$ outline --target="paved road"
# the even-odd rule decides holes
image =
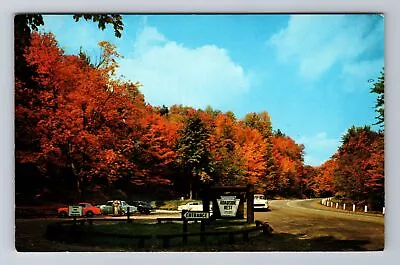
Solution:
[[[337,211],[320,206],[316,200],[278,200],[270,202],[271,211],[265,212],[255,212],[255,219],[269,222],[275,233],[288,234],[292,234],[298,239],[327,240],[331,240],[332,244],[343,244],[345,249],[376,250],[382,250],[384,247],[384,220],[383,216],[362,215]]]

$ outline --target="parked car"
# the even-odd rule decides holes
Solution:
[[[194,201],[183,205],[178,206],[178,210],[180,211],[184,210],[193,211],[203,211],[203,205],[202,201]],[[210,202],[210,213],[212,213],[212,202]]]
[[[83,202],[76,205],[81,206],[82,206],[82,215],[88,217],[92,217],[95,215],[100,215],[101,213],[101,211],[99,207],[94,206],[90,203]],[[69,210],[68,207],[62,207],[57,209],[57,215],[62,218],[67,217],[68,217]]]
[[[102,205],[100,205],[101,214],[114,214],[114,207],[116,204],[119,210],[118,209],[118,214],[120,215],[124,215],[128,212],[128,208],[129,206],[129,211],[130,213],[134,213],[138,211],[136,206],[130,205],[125,201],[121,200],[109,200],[111,201],[107,201],[106,204]]]
[[[269,207],[268,201],[263,194],[255,194],[254,197],[254,202],[253,209],[256,210],[262,210],[266,211],[270,208]]]
[[[144,214],[150,214],[153,209],[153,208],[150,203],[151,202],[143,201],[132,201],[132,203],[131,204],[136,207],[138,212]]]

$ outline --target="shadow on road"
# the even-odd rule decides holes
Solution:
[[[254,250],[261,251],[372,251],[376,251],[383,250],[383,248],[379,249],[372,249],[367,245],[371,242],[367,240],[344,240],[338,239],[332,236],[325,236],[309,238],[304,234],[275,233],[274,233],[269,237],[263,237],[257,240],[257,244],[252,243]]]
[[[239,252],[248,252],[259,251],[263,252],[276,251],[302,251],[306,252],[319,251],[367,251],[384,250],[373,246],[369,240],[343,240],[330,236],[323,236],[310,238],[304,234],[277,233],[275,232],[269,235],[262,235],[252,238],[247,242],[243,242],[241,238],[237,238],[236,243],[232,244],[220,242],[222,244],[212,244],[170,247],[167,251],[194,252],[202,252],[207,251],[216,252],[220,251]],[[132,252],[141,251],[166,251],[162,249],[161,245],[143,249],[136,249],[135,244],[131,245],[120,246],[114,241],[104,244],[85,245],[77,244],[68,244],[44,239],[43,230],[39,229],[32,231],[32,227],[18,227],[17,225],[15,246],[18,251],[38,252],[39,251],[87,251],[91,252],[112,251],[116,250]]]

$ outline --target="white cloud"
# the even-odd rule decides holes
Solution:
[[[168,41],[167,40],[164,35],[158,32],[156,28],[152,27],[147,27],[145,26],[142,31],[138,34],[136,41],[134,44],[133,51],[134,55],[140,56],[140,55],[145,53],[147,52],[156,46],[164,44]]]
[[[307,165],[314,166],[318,166],[322,165],[322,163],[326,160],[322,160],[321,158],[314,157],[310,155],[304,155],[304,164]]]
[[[68,53],[73,54],[77,54],[81,48],[85,52],[92,57],[93,60],[98,60],[102,50],[98,47],[98,42],[106,40],[112,43],[116,44],[120,43],[120,39],[115,38],[112,26],[108,25],[105,30],[98,29],[97,23],[81,19],[76,23],[72,15],[44,15],[44,27],[41,29],[47,32],[51,32],[56,35],[56,38],[61,47]]]
[[[340,138],[329,138],[326,132],[321,132],[311,136],[304,136],[298,139],[297,138],[295,143],[304,144],[305,148],[305,155],[304,157],[305,163],[313,166],[317,166],[321,164],[325,161],[336,152],[337,149],[340,145]]]
[[[163,105],[182,104],[197,107],[204,107],[208,105],[219,108],[230,101],[237,98],[249,89],[249,77],[242,67],[231,59],[225,49],[212,45],[206,45],[194,48],[186,47],[182,44],[169,40],[154,27],[145,26],[138,35],[133,46],[134,50],[130,56],[121,60],[118,72],[130,80],[143,83],[142,91],[147,101],[155,105]]]
[[[289,20],[287,27],[274,35],[268,40],[267,44],[276,48],[278,60],[283,63],[294,62],[298,65],[300,76],[310,79],[317,78],[337,64],[346,65],[348,62],[354,64],[360,61],[360,55],[364,55],[382,45],[383,39],[383,20],[380,16],[366,15],[292,15]]]

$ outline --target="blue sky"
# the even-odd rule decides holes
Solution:
[[[125,57],[120,60],[118,74],[131,81],[138,81],[143,84],[142,91],[147,101],[153,105],[163,105],[181,104],[203,109],[208,105],[223,111],[233,110],[237,118],[243,118],[246,113],[266,111],[271,115],[273,130],[279,129],[297,142],[305,145],[305,163],[316,166],[330,158],[340,144],[341,136],[352,126],[372,125],[375,121],[374,107],[376,95],[368,93],[372,85],[370,79],[376,80],[384,64],[384,18],[379,15],[288,15],[273,14],[269,15],[127,15],[123,16],[124,28],[121,39],[114,37],[113,30],[100,31],[93,22],[74,22],[71,15],[45,16],[45,30],[54,33],[60,45],[68,53],[79,53],[80,46],[94,58],[98,58],[100,51],[97,45],[98,41],[107,40],[117,45],[119,52]]]

